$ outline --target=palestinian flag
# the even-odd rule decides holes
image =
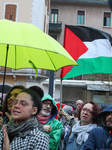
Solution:
[[[65,28],[64,47],[68,52],[74,59],[78,64],[78,66],[70,66],[64,67],[62,68],[60,76],[62,80],[65,79],[74,77],[86,74],[95,74],[100,73],[111,74],[112,72],[112,39],[111,35],[105,32],[94,28],[82,26],[76,26],[66,25]]]

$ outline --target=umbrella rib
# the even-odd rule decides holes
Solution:
[[[48,51],[46,51],[46,52],[50,59],[56,71],[57,71],[57,70],[53,62],[48,53]]]

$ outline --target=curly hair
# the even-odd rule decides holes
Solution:
[[[38,92],[38,93],[42,99],[43,95],[44,97],[44,91],[42,90],[43,89],[37,86],[32,86],[28,88],[31,89],[37,92]]]
[[[33,107],[37,107],[38,108],[37,113],[33,116],[35,116],[40,113],[40,112],[42,108],[42,103],[40,94],[38,92],[38,88],[36,89],[35,87],[34,89],[32,88],[33,89],[29,88],[28,89],[24,89],[19,93],[24,93],[24,92],[30,95],[31,96],[31,100],[33,103]],[[36,92],[36,90],[37,90],[37,91]]]
[[[98,114],[99,114],[101,110],[100,109],[100,108],[97,103],[96,103],[92,101],[87,101],[89,102],[84,103],[80,109],[79,109],[78,113],[78,117],[79,121],[81,118],[80,117],[81,111],[84,105],[89,103],[93,105],[93,111],[92,115],[93,119],[92,117],[92,123],[97,124],[99,124]]]

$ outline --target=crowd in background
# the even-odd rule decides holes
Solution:
[[[49,94],[45,94],[41,88],[37,86],[32,86],[28,88],[19,85],[11,88],[7,94],[5,100],[3,104],[3,108],[0,112],[1,117],[0,118],[0,149],[7,150],[66,150],[104,150],[102,149],[108,150],[112,150],[112,132],[111,134],[112,128],[112,105],[103,104],[100,108],[96,102],[90,101],[84,103],[82,100],[77,100],[75,106],[70,106],[65,104],[63,108],[58,108],[53,98]]]

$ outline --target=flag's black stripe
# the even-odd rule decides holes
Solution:
[[[70,29],[74,34],[80,38],[83,42],[88,42],[86,41],[90,42],[97,39],[108,39],[110,42],[112,46],[112,39],[111,35],[101,30],[95,28],[82,26],[78,26],[66,25],[66,27]]]

